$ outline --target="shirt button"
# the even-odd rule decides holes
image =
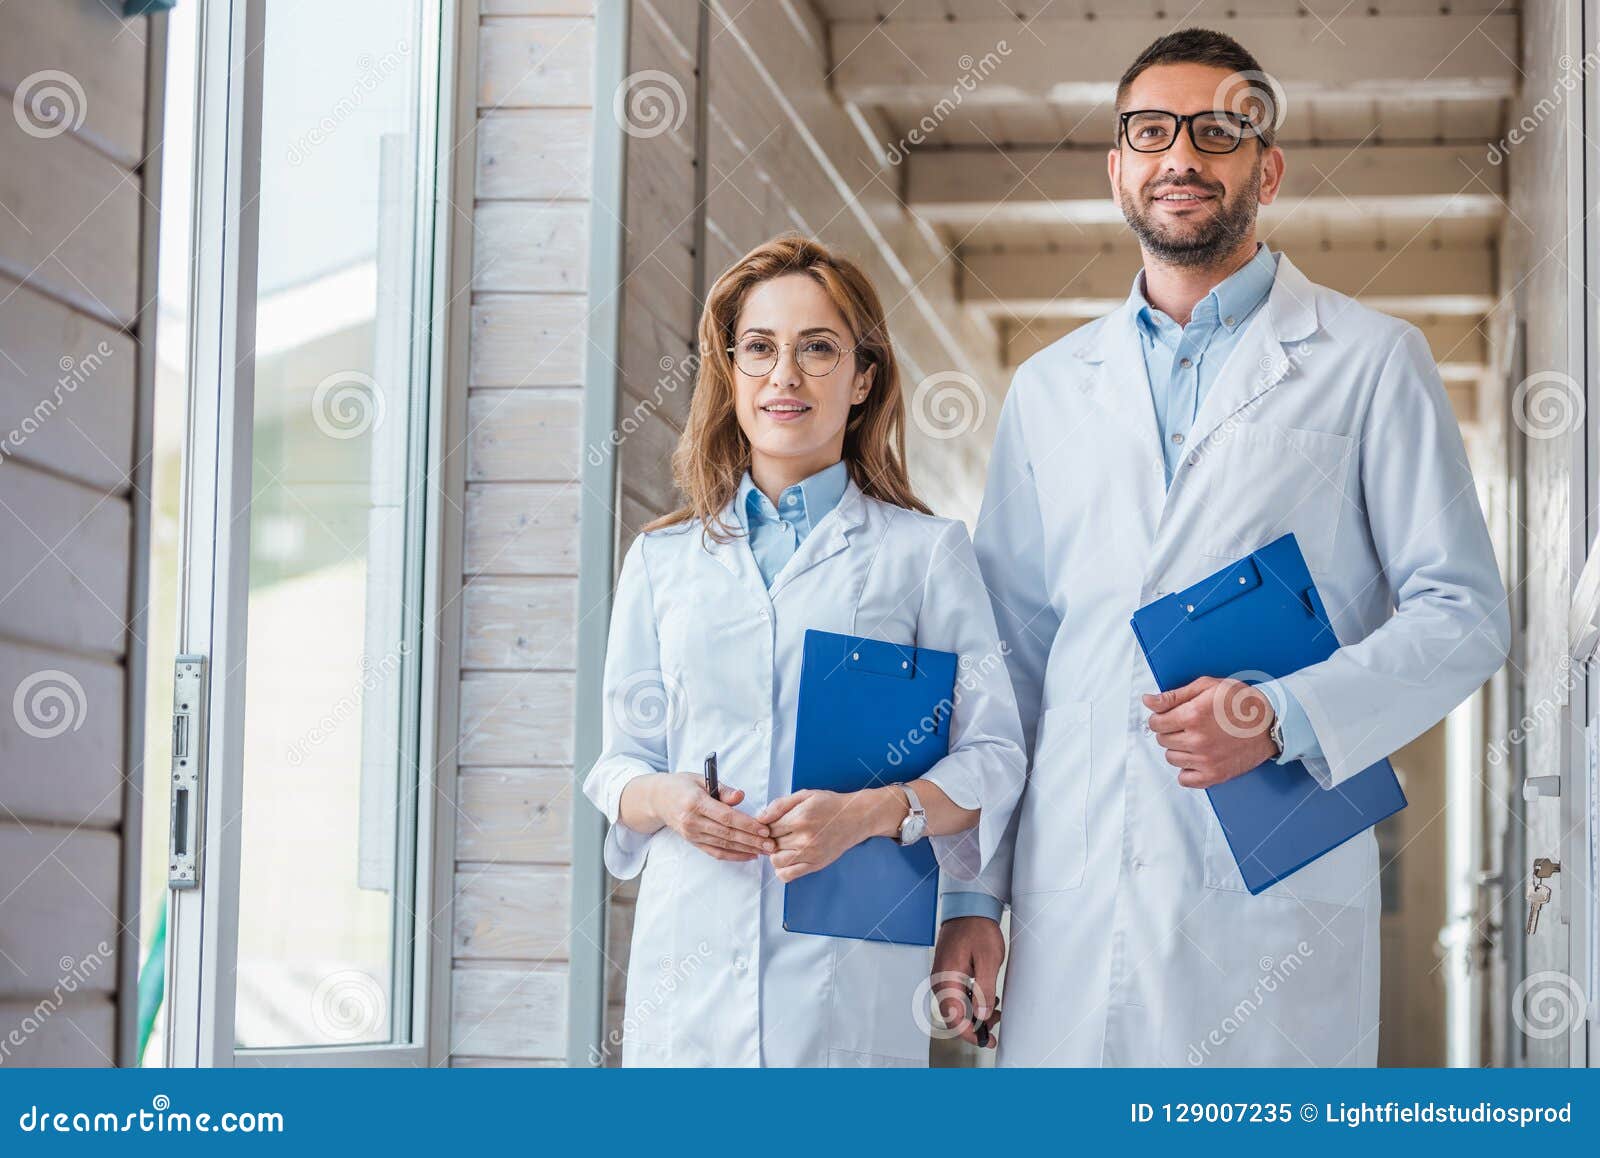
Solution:
[[[769,620],[770,614],[768,610],[762,609],[759,614],[760,619],[763,621]]]
[[[791,494],[785,497],[785,501],[786,505],[792,506],[797,502],[797,497]]]
[[[1176,445],[1181,445],[1184,441],[1184,436],[1180,433],[1174,433],[1171,437],[1171,441]]]
[[[752,725],[752,729],[755,733],[760,734],[765,732],[767,725],[766,720],[758,720]]]
[[[1232,314],[1224,318],[1224,324],[1231,327],[1235,324],[1235,318]]]
[[[1185,368],[1188,368],[1192,366],[1191,358],[1185,357],[1180,360],[1180,365]]]
[[[734,957],[733,965],[736,972],[743,973],[746,971],[748,964],[746,957],[741,954]]]
[[[1188,465],[1192,468],[1197,467],[1201,457],[1197,454],[1191,454],[1188,461]]]

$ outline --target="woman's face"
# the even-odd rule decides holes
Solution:
[[[752,448],[752,473],[775,473],[796,482],[840,460],[850,407],[868,397],[875,366],[858,373],[852,348],[857,341],[825,290],[807,274],[788,274],[759,284],[747,293],[735,326],[735,407],[738,421]],[[775,364],[759,375],[748,374],[738,368],[739,362],[777,353]],[[840,351],[836,366],[819,376],[803,371],[802,363],[812,370],[832,359]]]

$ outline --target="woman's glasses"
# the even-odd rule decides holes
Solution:
[[[749,335],[735,345],[727,348],[739,370],[749,376],[764,376],[770,373],[776,365],[782,347],[793,343],[778,343],[765,335]],[[812,335],[800,339],[795,356],[797,364],[802,372],[809,376],[818,377],[827,375],[836,368],[844,354],[853,351],[855,347],[843,348],[835,341],[823,335]]]

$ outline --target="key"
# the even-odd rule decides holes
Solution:
[[[1526,930],[1527,936],[1532,936],[1536,931],[1539,919],[1540,911],[1545,904],[1549,902],[1552,894],[1550,887],[1542,882],[1535,881],[1529,888],[1527,896],[1529,908]]]
[[[1533,863],[1533,871],[1527,894],[1529,912],[1526,930],[1528,936],[1532,936],[1537,928],[1540,911],[1551,899],[1551,887],[1543,882],[1561,871],[1561,863],[1546,857],[1537,857]]]

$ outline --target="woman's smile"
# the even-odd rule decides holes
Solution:
[[[760,412],[776,422],[787,423],[798,421],[813,411],[812,405],[795,398],[781,397],[770,399],[759,407]]]

